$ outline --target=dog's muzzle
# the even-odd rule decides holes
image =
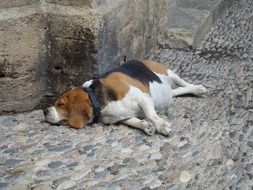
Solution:
[[[43,111],[45,118],[46,121],[52,124],[56,124],[60,122],[61,120],[59,115],[57,111],[54,106],[53,106],[49,108],[44,110]]]

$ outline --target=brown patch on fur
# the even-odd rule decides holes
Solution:
[[[60,96],[62,97],[59,97],[57,101],[56,101],[54,105],[57,111],[60,116],[61,119],[62,117],[62,120],[67,120],[68,116],[68,113],[66,108],[67,102],[67,100],[65,96]]]
[[[146,61],[142,61],[144,65],[145,64],[151,71],[159,74],[168,75],[167,71],[167,67],[165,65],[161,64],[158,63],[153,61],[145,60]]]
[[[70,126],[74,128],[83,128],[89,121],[91,117],[92,111],[91,103],[86,92],[82,91],[84,90],[80,88],[74,88],[67,92],[56,101],[55,105],[54,105],[57,111],[60,115],[63,120],[67,120]]]
[[[115,93],[117,100],[120,100],[124,98],[127,93],[129,89],[130,85],[138,88],[142,91],[146,93],[149,93],[149,86],[147,85],[145,85],[139,81],[130,77],[129,76],[119,72],[113,72],[105,78],[101,79],[101,83],[102,83],[104,88],[110,90],[111,90]]]

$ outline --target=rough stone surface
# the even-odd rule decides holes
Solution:
[[[232,0],[207,0],[203,1],[195,0],[188,1],[184,0],[171,0],[164,4],[163,6],[166,11],[165,15],[162,20],[158,25],[157,44],[158,42],[159,47],[164,48],[187,49],[197,46],[203,37],[206,33],[227,8],[229,3]]]
[[[61,94],[72,86],[78,86],[88,79],[111,69],[133,58],[142,58],[158,48],[174,48],[185,49],[191,47],[193,43],[197,44],[198,40],[194,41],[202,26],[212,13],[224,0],[214,0],[210,1],[194,0],[190,1],[176,0],[108,0],[104,1],[98,0],[13,0],[1,0],[0,5],[0,102],[0,112],[18,112],[32,109],[36,107],[42,108],[46,106],[50,99],[54,99],[55,95]],[[213,22],[208,22],[204,28],[209,29]]]
[[[24,6],[37,4],[40,0],[10,0],[12,1],[8,0],[1,0],[0,4],[0,8],[7,8],[20,7]]]
[[[253,39],[253,22],[252,17],[253,4],[251,0],[242,0],[233,4],[207,35],[205,40],[196,52],[189,52],[165,50],[151,57],[167,65],[188,81],[195,84],[204,84],[208,89],[208,94],[202,98],[190,97],[178,97],[161,117],[171,122],[174,135],[169,138],[156,134],[150,137],[139,131],[122,125],[116,126],[105,126],[101,123],[92,125],[80,130],[71,129],[65,126],[53,126],[45,123],[43,114],[40,110],[25,114],[0,116],[0,189],[41,189],[45,190],[52,189],[148,189],[197,189],[252,189],[253,185],[253,103],[252,90],[253,86],[252,63],[252,47],[249,41]],[[239,44],[241,48],[236,48]]]
[[[40,27],[42,22],[40,15],[34,14],[29,16],[16,19],[0,20],[0,91],[0,112],[4,110],[7,111],[12,111],[12,107],[20,111],[24,106],[28,109],[34,108],[33,107],[40,102],[40,96],[45,85],[45,81],[39,80],[43,74],[43,70],[40,65],[43,48],[43,41],[40,34],[43,32]],[[41,73],[37,72],[41,69]]]
[[[47,73],[49,78],[50,84],[51,92],[58,93],[62,93],[68,89],[72,86],[80,86],[83,82],[90,78],[97,73],[96,63],[95,58],[95,54],[97,53],[96,44],[96,24],[97,16],[91,11],[84,9],[84,13],[80,15],[68,15],[48,13],[47,18],[48,29],[47,34],[47,42],[49,46],[47,52]]]

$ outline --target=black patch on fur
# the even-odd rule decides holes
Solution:
[[[97,98],[100,103],[100,104],[104,104],[105,100],[104,101],[104,96],[103,87],[100,81],[98,80],[93,80],[92,85],[91,83],[90,87],[93,91]]]
[[[114,91],[115,90],[110,89],[108,89],[106,90],[107,98],[109,101],[116,101],[117,99],[117,97]]]
[[[141,61],[135,60],[131,60],[117,68],[102,75],[102,78],[105,77],[114,72],[120,72],[125,74],[129,76],[138,80],[144,84],[149,84],[149,82],[153,82],[154,81],[159,83],[163,83],[162,82],[159,77],[145,66]]]
[[[108,101],[116,101],[117,99],[117,97],[114,91],[110,89],[107,89],[103,88],[103,87],[99,79],[95,79],[97,80],[93,80],[92,85],[90,87],[93,91],[101,105],[103,106]]]

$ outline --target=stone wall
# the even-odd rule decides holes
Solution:
[[[194,39],[198,45],[197,34],[201,34],[200,29],[213,11],[224,0],[208,0],[203,3],[201,0],[127,0],[15,0],[1,0],[0,5],[0,112],[16,112],[30,110],[38,106],[43,106],[49,99],[73,86],[81,85],[84,81],[119,65],[132,58],[142,58],[152,53],[158,48],[171,48],[186,49],[193,46]]]
[[[45,48],[44,46],[43,31],[43,21],[41,16],[37,11],[34,5],[38,1],[11,1],[5,0],[0,2],[1,9],[0,12],[0,111],[19,111],[33,108],[39,101],[45,87],[45,81],[40,79],[43,77],[43,71],[44,57],[43,53]],[[29,4],[29,8],[23,8],[24,4]]]

